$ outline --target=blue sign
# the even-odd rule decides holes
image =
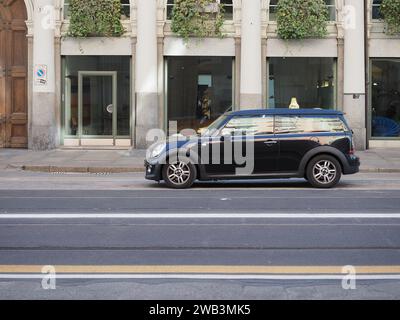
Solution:
[[[45,73],[46,72],[42,69],[39,69],[37,72],[38,77],[43,77]]]

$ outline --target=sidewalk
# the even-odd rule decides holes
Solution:
[[[108,173],[137,172],[144,172],[144,159],[146,154],[145,150],[82,150],[60,149],[49,151],[38,151],[7,149],[0,149],[0,169],[21,169],[30,171],[45,172]],[[400,149],[391,149],[383,148],[356,152],[361,158],[361,172],[400,172]]]
[[[140,172],[144,172],[144,162],[146,150],[87,150],[65,149],[59,149],[48,151],[39,151],[8,149],[0,149],[0,169],[21,169],[29,171],[48,172],[105,173]]]

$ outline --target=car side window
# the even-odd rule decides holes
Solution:
[[[262,115],[261,116],[237,117],[232,118],[225,126],[221,131],[221,135],[235,135],[256,136],[274,134],[274,119],[272,116]]]
[[[276,134],[285,134],[308,133],[329,133],[342,132],[347,131],[343,122],[339,117],[305,116],[276,116],[275,121],[275,130]]]
[[[275,119],[275,133],[278,134],[287,134],[302,133],[303,131],[301,128],[300,121],[301,117],[291,116],[276,116]]]

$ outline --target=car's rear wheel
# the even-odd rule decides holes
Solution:
[[[177,160],[167,164],[163,168],[163,178],[167,186],[171,188],[180,189],[190,188],[193,184],[196,178],[197,172],[196,167],[191,163],[179,160]]]
[[[331,188],[337,185],[341,178],[342,172],[341,166],[337,159],[331,156],[327,155],[323,155],[315,157],[311,160],[307,168],[307,179],[312,186],[318,188]]]

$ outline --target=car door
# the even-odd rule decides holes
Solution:
[[[201,164],[202,164],[206,174],[209,176],[231,176],[235,174],[235,167],[233,161],[232,162],[231,149],[233,147],[225,147],[228,146],[232,143],[230,136],[222,136],[218,135],[216,136],[209,136],[201,137],[200,144],[199,148],[201,157]],[[227,153],[227,156],[224,155]]]
[[[230,119],[221,130],[218,138],[213,138],[211,144],[215,145],[219,144],[221,164],[218,167],[214,165],[206,166],[206,170],[209,175],[223,175],[242,176],[261,175],[276,172],[277,168],[277,162],[279,151],[279,141],[275,138],[274,131],[274,120],[273,116],[263,115],[258,115],[254,116],[235,116]]]
[[[254,126],[253,132],[249,132],[250,137],[252,134],[254,141],[254,175],[263,175],[275,173],[278,169],[278,165],[279,149],[280,149],[279,142],[274,133],[274,117],[271,115],[262,115],[251,118]]]
[[[313,117],[293,116],[283,116],[275,116],[275,132],[278,139],[279,140],[280,150],[278,161],[278,170],[283,173],[291,173],[299,171],[300,164],[305,154],[312,149],[320,145],[317,133],[312,135],[312,131],[307,127],[312,126],[313,121]]]

